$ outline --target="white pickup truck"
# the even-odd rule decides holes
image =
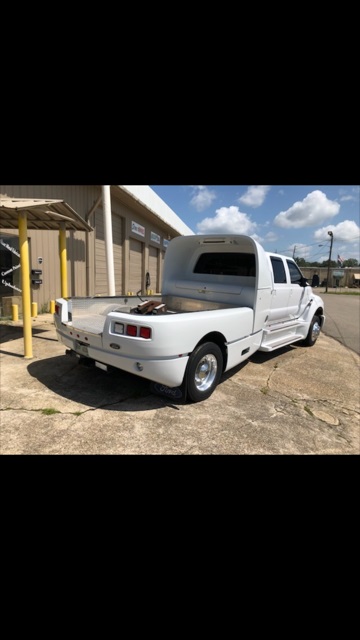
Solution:
[[[58,338],[68,349],[68,353],[92,360],[103,369],[114,367],[132,373],[169,388],[181,387],[186,398],[194,403],[206,399],[214,392],[222,374],[246,359],[258,350],[268,352],[299,341],[310,347],[314,344],[325,321],[323,300],[314,293],[292,258],[277,254],[267,253],[253,238],[243,235],[195,235],[177,237],[170,242],[165,257],[161,295],[143,296],[104,297],[56,299],[54,320]]]

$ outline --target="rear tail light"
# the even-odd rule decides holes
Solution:
[[[137,325],[127,325],[126,330],[126,335],[133,337],[140,337],[144,339],[151,339],[151,335],[152,331],[150,327],[146,326],[142,326],[138,327]]]
[[[127,335],[135,337],[137,336],[137,326],[135,325],[127,325],[127,329],[126,331]]]
[[[140,327],[140,337],[147,339],[150,339],[151,337],[151,328],[149,327]]]
[[[56,315],[60,315],[60,305],[56,304],[55,305],[55,313]]]

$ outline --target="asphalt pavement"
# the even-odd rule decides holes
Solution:
[[[335,339],[322,333],[313,347],[307,348],[298,343],[271,353],[257,352],[247,361],[224,374],[216,390],[208,400],[195,404],[186,404],[183,400],[156,394],[151,382],[120,371],[107,372],[79,364],[76,358],[65,355],[65,347],[57,341],[52,315],[46,314],[32,320],[33,340],[33,359],[25,359],[22,321],[0,324],[0,392],[0,451],[1,455],[337,455],[360,455],[360,358],[356,350],[356,333],[343,319],[355,316],[360,300],[344,300],[348,296],[328,296],[324,300],[338,335]],[[355,349],[342,345],[339,339],[355,345]]]
[[[325,334],[334,338],[360,355],[360,295],[344,295],[339,292],[329,293],[318,292],[324,301],[326,320],[324,330]]]

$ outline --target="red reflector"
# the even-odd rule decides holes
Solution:
[[[126,328],[127,335],[135,337],[137,336],[137,326],[133,325],[127,325],[127,330]]]
[[[150,339],[151,337],[151,328],[149,327],[140,327],[140,337],[147,339]]]
[[[60,307],[59,305],[55,305],[55,312],[58,316],[60,313]]]

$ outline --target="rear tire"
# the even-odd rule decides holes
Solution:
[[[191,402],[195,403],[209,398],[214,391],[219,381],[222,374],[223,364],[223,356],[220,347],[211,341],[198,346],[191,355],[188,364],[186,377],[187,383],[187,396]]]
[[[320,334],[321,328],[320,322],[320,318],[317,316],[315,314],[311,322],[307,336],[304,341],[304,345],[307,346],[313,346],[315,343]]]

